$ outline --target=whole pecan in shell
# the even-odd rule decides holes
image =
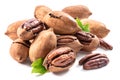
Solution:
[[[17,30],[19,27],[20,26],[26,21],[28,20],[20,20],[15,22],[14,22],[9,25],[8,25],[7,29],[5,33],[5,35],[7,35],[10,39],[15,40],[18,38],[17,31]]]
[[[55,33],[58,34],[75,34],[76,32],[81,30],[78,26],[74,18],[71,17],[71,16],[64,12],[60,11],[52,11],[45,15],[44,19],[43,17],[43,22],[49,27],[53,28]]]
[[[14,59],[18,62],[25,62],[28,57],[29,53],[29,49],[30,43],[29,41],[25,41],[21,39],[16,39],[11,45],[10,50],[10,54],[12,57]]]
[[[43,31],[38,34],[38,35],[32,43],[29,50],[29,57],[32,62],[39,58],[45,58],[48,53],[55,48],[56,48],[57,43],[57,39],[55,34],[54,33],[52,28],[51,28],[47,30],[45,30]]]

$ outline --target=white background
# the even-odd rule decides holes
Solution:
[[[88,80],[110,80],[108,79],[120,80],[119,74],[120,70],[120,40],[119,36],[120,32],[120,17],[119,0],[1,0],[0,3],[0,80],[44,80]],[[55,74],[50,72],[42,76],[38,76],[31,74],[31,70],[30,63],[22,64],[18,63],[12,59],[9,53],[9,49],[12,42],[8,37],[4,35],[8,25],[15,21],[25,19],[29,19],[34,17],[34,10],[37,5],[45,5],[49,7],[54,10],[60,10],[66,6],[73,5],[77,5],[80,4],[88,6],[90,10],[91,10],[93,14],[89,18],[96,20],[97,20],[106,24],[107,28],[111,30],[108,36],[105,38],[104,39],[108,42],[114,47],[112,51],[106,51],[101,49],[97,49],[95,52],[105,53],[109,58],[110,59],[110,63],[107,66],[100,69],[93,70],[87,71],[82,69],[82,66],[79,66],[78,63],[79,59],[84,56],[83,55],[81,52],[78,56],[75,63],[71,69],[70,67],[70,70],[66,72]]]

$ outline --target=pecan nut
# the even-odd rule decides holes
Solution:
[[[43,21],[44,16],[51,11],[52,11],[50,8],[44,5],[39,5],[35,7],[34,13],[34,17],[41,21]]]
[[[102,38],[106,37],[109,33],[110,31],[104,23],[91,19],[85,18],[87,19],[81,19],[81,21],[85,26],[85,24],[89,24],[90,33],[95,34],[98,38]]]
[[[61,46],[59,47],[63,46],[67,46],[71,48],[77,53],[78,53],[83,46],[75,36],[69,35],[60,35],[62,36],[57,36],[57,45],[58,47]]]
[[[104,54],[97,53],[95,54],[89,54],[82,58],[79,62],[80,65],[83,65],[83,69],[88,70],[94,69],[101,68],[105,66],[109,63],[109,61],[108,57]]]
[[[31,61],[32,62],[40,58],[45,58],[49,52],[55,48],[56,48],[57,43],[57,39],[56,36],[53,31],[53,28],[49,28],[48,30],[45,30],[39,33],[38,35],[32,43],[29,50],[29,57]]]
[[[99,45],[99,40],[97,36],[91,33],[79,31],[80,32],[78,32],[74,35],[77,37],[81,44],[83,44],[83,48],[80,50],[87,51],[92,51],[96,49]]]
[[[112,50],[113,48],[114,47],[105,41],[101,39],[100,40],[99,38],[100,42],[99,46],[104,49],[107,50]]]
[[[41,22],[34,18],[32,19],[30,19],[28,20],[19,27],[17,31],[18,37],[24,40],[28,40],[32,39],[37,36],[37,34],[41,31],[45,29],[45,25]]]
[[[10,24],[7,28],[7,31],[6,29],[5,35],[7,35],[10,39],[15,40],[18,38],[17,31],[17,30],[21,24],[22,24],[27,20],[21,20],[14,22]]]
[[[74,34],[78,31],[82,31],[81,30],[76,23],[75,19],[66,13],[61,11],[52,11],[50,12],[44,16],[43,21],[47,26],[53,28],[55,33],[58,34],[64,34],[62,35],[70,34]]]
[[[76,56],[73,50],[69,47],[62,47],[55,49],[50,52],[46,57],[43,63],[43,64],[47,70],[51,71],[52,72],[59,72],[64,71],[69,69],[75,61]]]
[[[28,57],[29,53],[30,42],[29,41],[25,41],[21,39],[16,39],[11,45],[10,50],[10,54],[12,58],[18,62],[20,62],[21,63],[26,61]]]

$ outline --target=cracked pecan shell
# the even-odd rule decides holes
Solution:
[[[46,57],[43,63],[43,64],[47,70],[49,70],[51,72],[59,72],[67,70],[72,66],[75,61],[76,55],[73,50],[69,47],[62,47],[55,49],[50,52]]]
[[[24,23],[18,28],[17,33],[18,37],[24,40],[29,40],[35,38],[38,34],[40,32],[45,29],[45,25],[41,22],[34,18],[32,19],[27,20],[25,23]]]
[[[95,35],[91,33],[79,31],[80,32],[78,32],[74,35],[77,37],[81,44],[83,44],[83,48],[80,50],[85,51],[89,51],[89,52],[94,50],[98,48],[99,44],[99,38]]]
[[[83,46],[79,41],[77,38],[77,37],[70,35],[59,35],[61,36],[57,36],[57,45],[58,47],[61,46],[59,47],[63,46],[67,46],[71,48],[77,53],[80,51],[81,48],[82,50]]]

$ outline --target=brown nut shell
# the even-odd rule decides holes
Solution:
[[[77,37],[81,44],[83,44],[83,48],[80,50],[84,51],[88,51],[89,52],[94,50],[98,48],[99,44],[99,38],[95,35],[91,33],[86,32],[82,32],[80,31],[76,33],[75,36]]]
[[[81,5],[72,5],[74,6],[69,6],[64,8],[62,11],[66,13],[67,13],[74,18],[80,18],[78,19],[88,18],[91,14],[92,16],[92,12],[89,10],[87,6]]]
[[[18,38],[17,33],[17,31],[18,27],[22,25],[26,20],[21,20],[14,22],[9,25],[5,33],[5,35],[7,35],[10,39],[14,40]]]
[[[80,50],[81,48],[82,50],[83,46],[79,41],[77,38],[77,37],[70,35],[59,35],[61,36],[57,36],[57,45],[58,47],[67,46],[73,49],[73,52],[74,50],[77,54]]]
[[[90,19],[81,19],[81,22],[84,24],[89,24],[90,32],[94,34],[99,38],[103,38],[107,36],[110,31],[105,25],[105,24],[102,23],[98,21]]]
[[[45,19],[43,19],[47,26],[53,28],[55,33],[58,34],[73,34],[80,30],[81,30],[78,26],[75,20],[73,19],[75,18],[73,18],[69,15],[68,14],[61,11],[52,11],[48,13],[44,18]]]
[[[16,39],[11,45],[10,50],[10,54],[15,61],[16,59],[16,61],[21,63],[26,61],[27,57],[28,59],[29,52],[29,48],[30,44],[29,41],[24,41],[20,39]]]
[[[17,31],[17,33],[18,37],[24,40],[30,40],[34,38],[38,35],[38,33],[45,29],[45,25],[40,21],[36,20],[38,19],[33,18],[28,20],[20,26]]]
[[[67,70],[72,66],[75,61],[76,55],[73,50],[69,47],[62,47],[55,49],[50,52],[46,57],[43,63],[43,64],[47,70],[49,70],[51,72],[59,72]]]
[[[36,6],[34,13],[35,19],[36,17],[39,21],[43,21],[44,16],[49,12],[52,11],[51,9],[46,6],[42,5],[37,5],[39,6]]]
[[[47,30],[45,30],[43,31],[38,34],[38,35],[32,43],[30,47],[29,53],[29,57],[32,62],[39,58],[45,58],[48,53],[53,49],[56,47],[57,43],[57,39],[55,34],[54,33],[52,28],[51,28]]]

